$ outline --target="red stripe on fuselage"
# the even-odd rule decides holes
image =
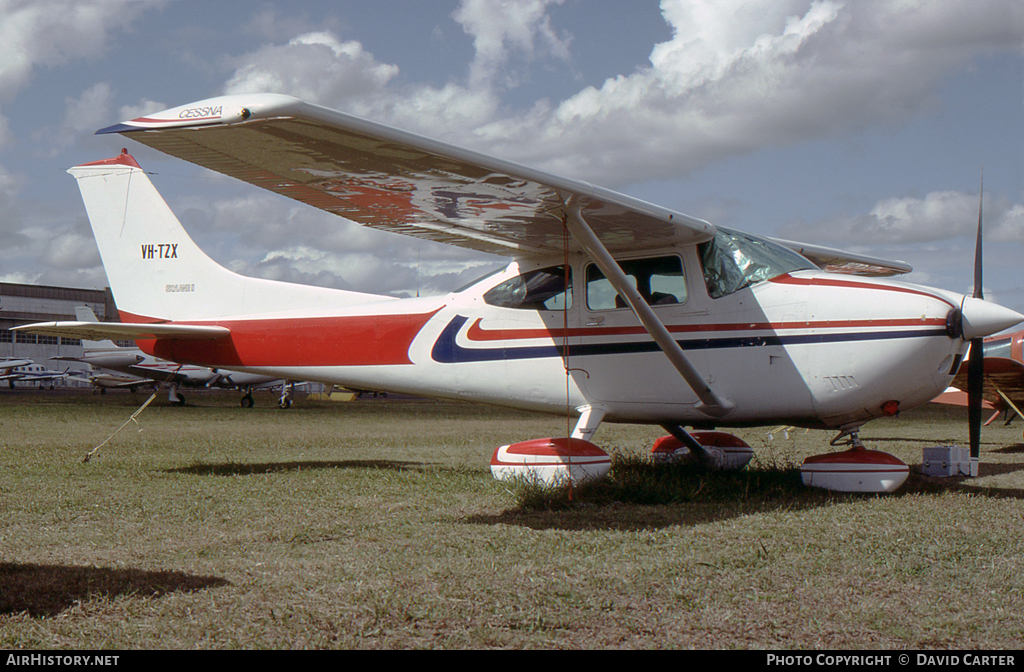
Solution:
[[[797,321],[701,324],[665,325],[669,332],[683,334],[690,333],[791,330],[884,328],[930,326],[945,326],[945,318],[890,318],[884,319]],[[482,319],[478,318],[470,326],[467,332],[467,340],[479,342],[537,339],[550,339],[623,336],[647,334],[646,329],[640,325],[624,327],[604,327],[515,329],[486,329],[481,326]],[[769,280],[774,283],[783,284],[877,290],[911,294],[932,298],[955,308],[954,304],[939,296],[912,288],[882,285],[836,278],[799,278],[785,274]]]
[[[139,347],[149,354],[178,362],[211,366],[238,367],[359,366],[410,365],[409,350],[413,339],[440,309],[424,314],[347,316],[182,322],[175,324],[197,324],[223,326],[232,331],[228,337],[210,340],[182,340],[166,339],[138,341]],[[121,312],[121,319],[126,322],[154,323],[153,319]]]
[[[902,287],[891,285],[882,285],[835,278],[810,277],[812,278],[795,277],[789,274],[784,274],[768,280],[770,282],[780,284],[852,288],[911,294],[923,296],[943,302],[953,308],[958,308],[954,304],[938,295],[909,287]]]

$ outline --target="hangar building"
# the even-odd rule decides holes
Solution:
[[[75,306],[89,306],[100,321],[117,320],[117,311],[109,288],[98,290],[22,284],[0,282],[0,360],[7,358],[21,358],[34,360],[38,364],[50,369],[87,369],[87,365],[76,362],[50,362],[50,357],[63,356],[81,356],[83,351],[80,340],[11,332],[9,328],[27,323],[62,320],[75,320]]]

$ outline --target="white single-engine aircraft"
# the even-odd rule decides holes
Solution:
[[[178,363],[146,354],[139,347],[119,346],[110,339],[98,340],[82,339],[83,355],[79,357],[54,357],[58,359],[84,362],[93,367],[128,374],[132,379],[112,380],[108,377],[98,378],[90,376],[91,381],[101,389],[111,387],[138,387],[141,381],[135,376],[143,377],[142,383],[157,381],[169,384],[169,401],[183,407],[187,401],[179,391],[179,387],[237,389],[245,391],[240,403],[246,409],[254,406],[253,388],[280,387],[279,407],[286,408],[291,406],[288,382],[275,377],[244,372]],[[86,306],[78,306],[75,310],[78,322],[99,323],[94,313]]]
[[[34,364],[33,360],[18,358],[12,358],[8,357],[0,361],[0,380],[8,379],[12,371],[16,368]]]
[[[47,383],[50,389],[54,389],[56,380],[65,380],[69,377],[68,370],[62,371],[51,370],[29,359],[18,359],[8,358],[0,362],[0,380],[6,380],[10,388],[14,390],[16,382],[34,384],[41,390]]]
[[[1024,321],[1022,314],[971,297],[876,277],[909,272],[909,265],[818,247],[754,237],[577,180],[568,179],[280,95],[242,94],[205,100],[105,128],[170,154],[375,228],[506,255],[512,259],[508,267],[448,296],[403,299],[244,277],[219,266],[194,244],[131,154],[81,165],[68,171],[78,180],[122,324],[44,323],[19,329],[84,338],[135,338],[146,352],[175,361],[376,390],[470,401],[580,416],[571,437],[520,443],[501,453],[521,462],[552,460],[564,463],[598,449],[588,442],[603,421],[659,424],[697,455],[710,453],[684,429],[777,424],[833,429],[850,438],[857,460],[825,458],[824,468],[853,473],[851,489],[892,488],[888,476],[864,487],[860,473],[879,465],[856,437],[861,424],[926,403],[948,387],[971,341]]]

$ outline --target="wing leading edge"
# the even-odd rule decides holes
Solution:
[[[80,321],[59,321],[28,324],[12,328],[11,330],[58,337],[91,340],[142,340],[162,338],[186,340],[223,338],[230,335],[229,328],[213,325],[155,324],[127,323],[115,323]]]
[[[829,272],[868,276],[891,276],[909,273],[913,270],[912,266],[902,261],[892,261],[865,255],[851,253],[827,247],[778,239],[772,239],[777,243],[787,247],[807,258],[822,269]]]

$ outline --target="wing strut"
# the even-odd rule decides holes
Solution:
[[[594,261],[615,289],[628,303],[644,327],[702,402],[697,409],[714,418],[726,417],[735,407],[734,402],[720,397],[708,384],[700,373],[687,358],[684,352],[646,301],[628,280],[621,268],[598,238],[581,215],[579,197],[573,195],[566,204],[566,225],[572,235]]]

